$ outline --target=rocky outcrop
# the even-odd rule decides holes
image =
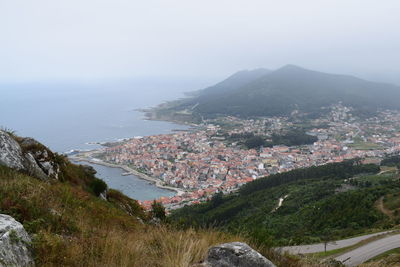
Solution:
[[[44,146],[32,138],[26,138],[12,137],[9,133],[0,130],[0,165],[26,172],[31,175],[43,180],[52,179],[57,179],[60,172],[60,166],[56,163],[54,154]]]
[[[207,258],[203,266],[208,267],[268,267],[276,267],[275,265],[259,253],[246,244],[239,242],[228,243],[222,244],[212,247],[209,249]]]
[[[0,164],[3,165],[16,169],[24,169],[25,167],[25,160],[22,154],[22,152],[21,148],[18,143],[5,132],[0,130]]]
[[[29,247],[31,240],[29,236],[22,225],[11,217],[11,216],[0,214],[0,267],[17,267],[34,266],[34,263]]]

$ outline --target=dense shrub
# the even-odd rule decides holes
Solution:
[[[99,195],[107,190],[107,184],[102,180],[98,178],[93,178],[93,179],[89,185],[89,187],[93,192],[96,196],[101,196]]]

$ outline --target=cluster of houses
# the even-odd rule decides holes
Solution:
[[[197,203],[205,200],[217,192],[231,192],[236,190],[243,184],[268,175],[300,168],[357,158],[381,158],[387,153],[400,152],[400,135],[397,131],[400,127],[400,114],[389,112],[382,112],[380,116],[361,121],[350,120],[347,114],[350,109],[333,109],[332,118],[323,122],[329,123],[330,127],[312,129],[309,133],[318,137],[318,141],[310,145],[294,146],[290,147],[286,146],[262,147],[258,149],[246,149],[226,143],[223,139],[217,139],[213,138],[221,128],[212,124],[201,130],[151,136],[133,139],[123,144],[105,149],[103,155],[105,161],[129,166],[152,177],[162,180],[164,184],[184,189],[185,193],[172,197],[163,197],[159,199],[168,209],[178,208],[183,205]],[[240,121],[243,125],[230,129],[231,133],[236,133],[252,131],[259,132],[265,131],[265,127],[280,129],[289,123],[284,119],[278,118],[245,121],[233,118],[226,118],[236,123]],[[141,203],[146,207],[150,207],[152,201],[145,201]]]

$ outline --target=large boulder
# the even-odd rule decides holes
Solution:
[[[0,131],[0,165],[26,172],[31,175],[43,180],[52,179],[58,179],[60,168],[54,160],[54,154],[44,146],[35,140],[30,138],[15,138],[6,132],[1,130]]]
[[[209,249],[207,258],[203,266],[212,267],[276,267],[275,265],[259,253],[246,244],[239,242],[234,242],[230,243],[226,243],[215,246]]]
[[[0,267],[17,267],[34,266],[34,263],[29,247],[31,240],[28,234],[25,230],[22,224],[13,219],[11,216],[0,214]]]
[[[45,174],[48,178],[57,179],[60,172],[60,168],[58,164],[55,160],[55,156],[53,152],[43,145],[34,139],[30,138],[19,138],[20,145],[23,149],[27,155],[32,156],[37,164],[40,168]]]
[[[9,134],[5,132],[0,130],[0,165],[4,165],[15,169],[21,170],[25,168],[25,160],[26,160],[23,156],[22,151],[20,146]]]

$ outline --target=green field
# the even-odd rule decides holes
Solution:
[[[358,150],[377,150],[384,149],[384,147],[380,145],[374,143],[366,142],[355,142],[357,143],[349,144],[349,147],[351,147]]]
[[[366,182],[372,183],[370,184],[372,185],[377,185],[386,183],[394,180],[398,180],[398,176],[396,173],[390,172],[384,172],[386,173],[371,175],[364,175],[353,178],[359,182],[367,183]]]

